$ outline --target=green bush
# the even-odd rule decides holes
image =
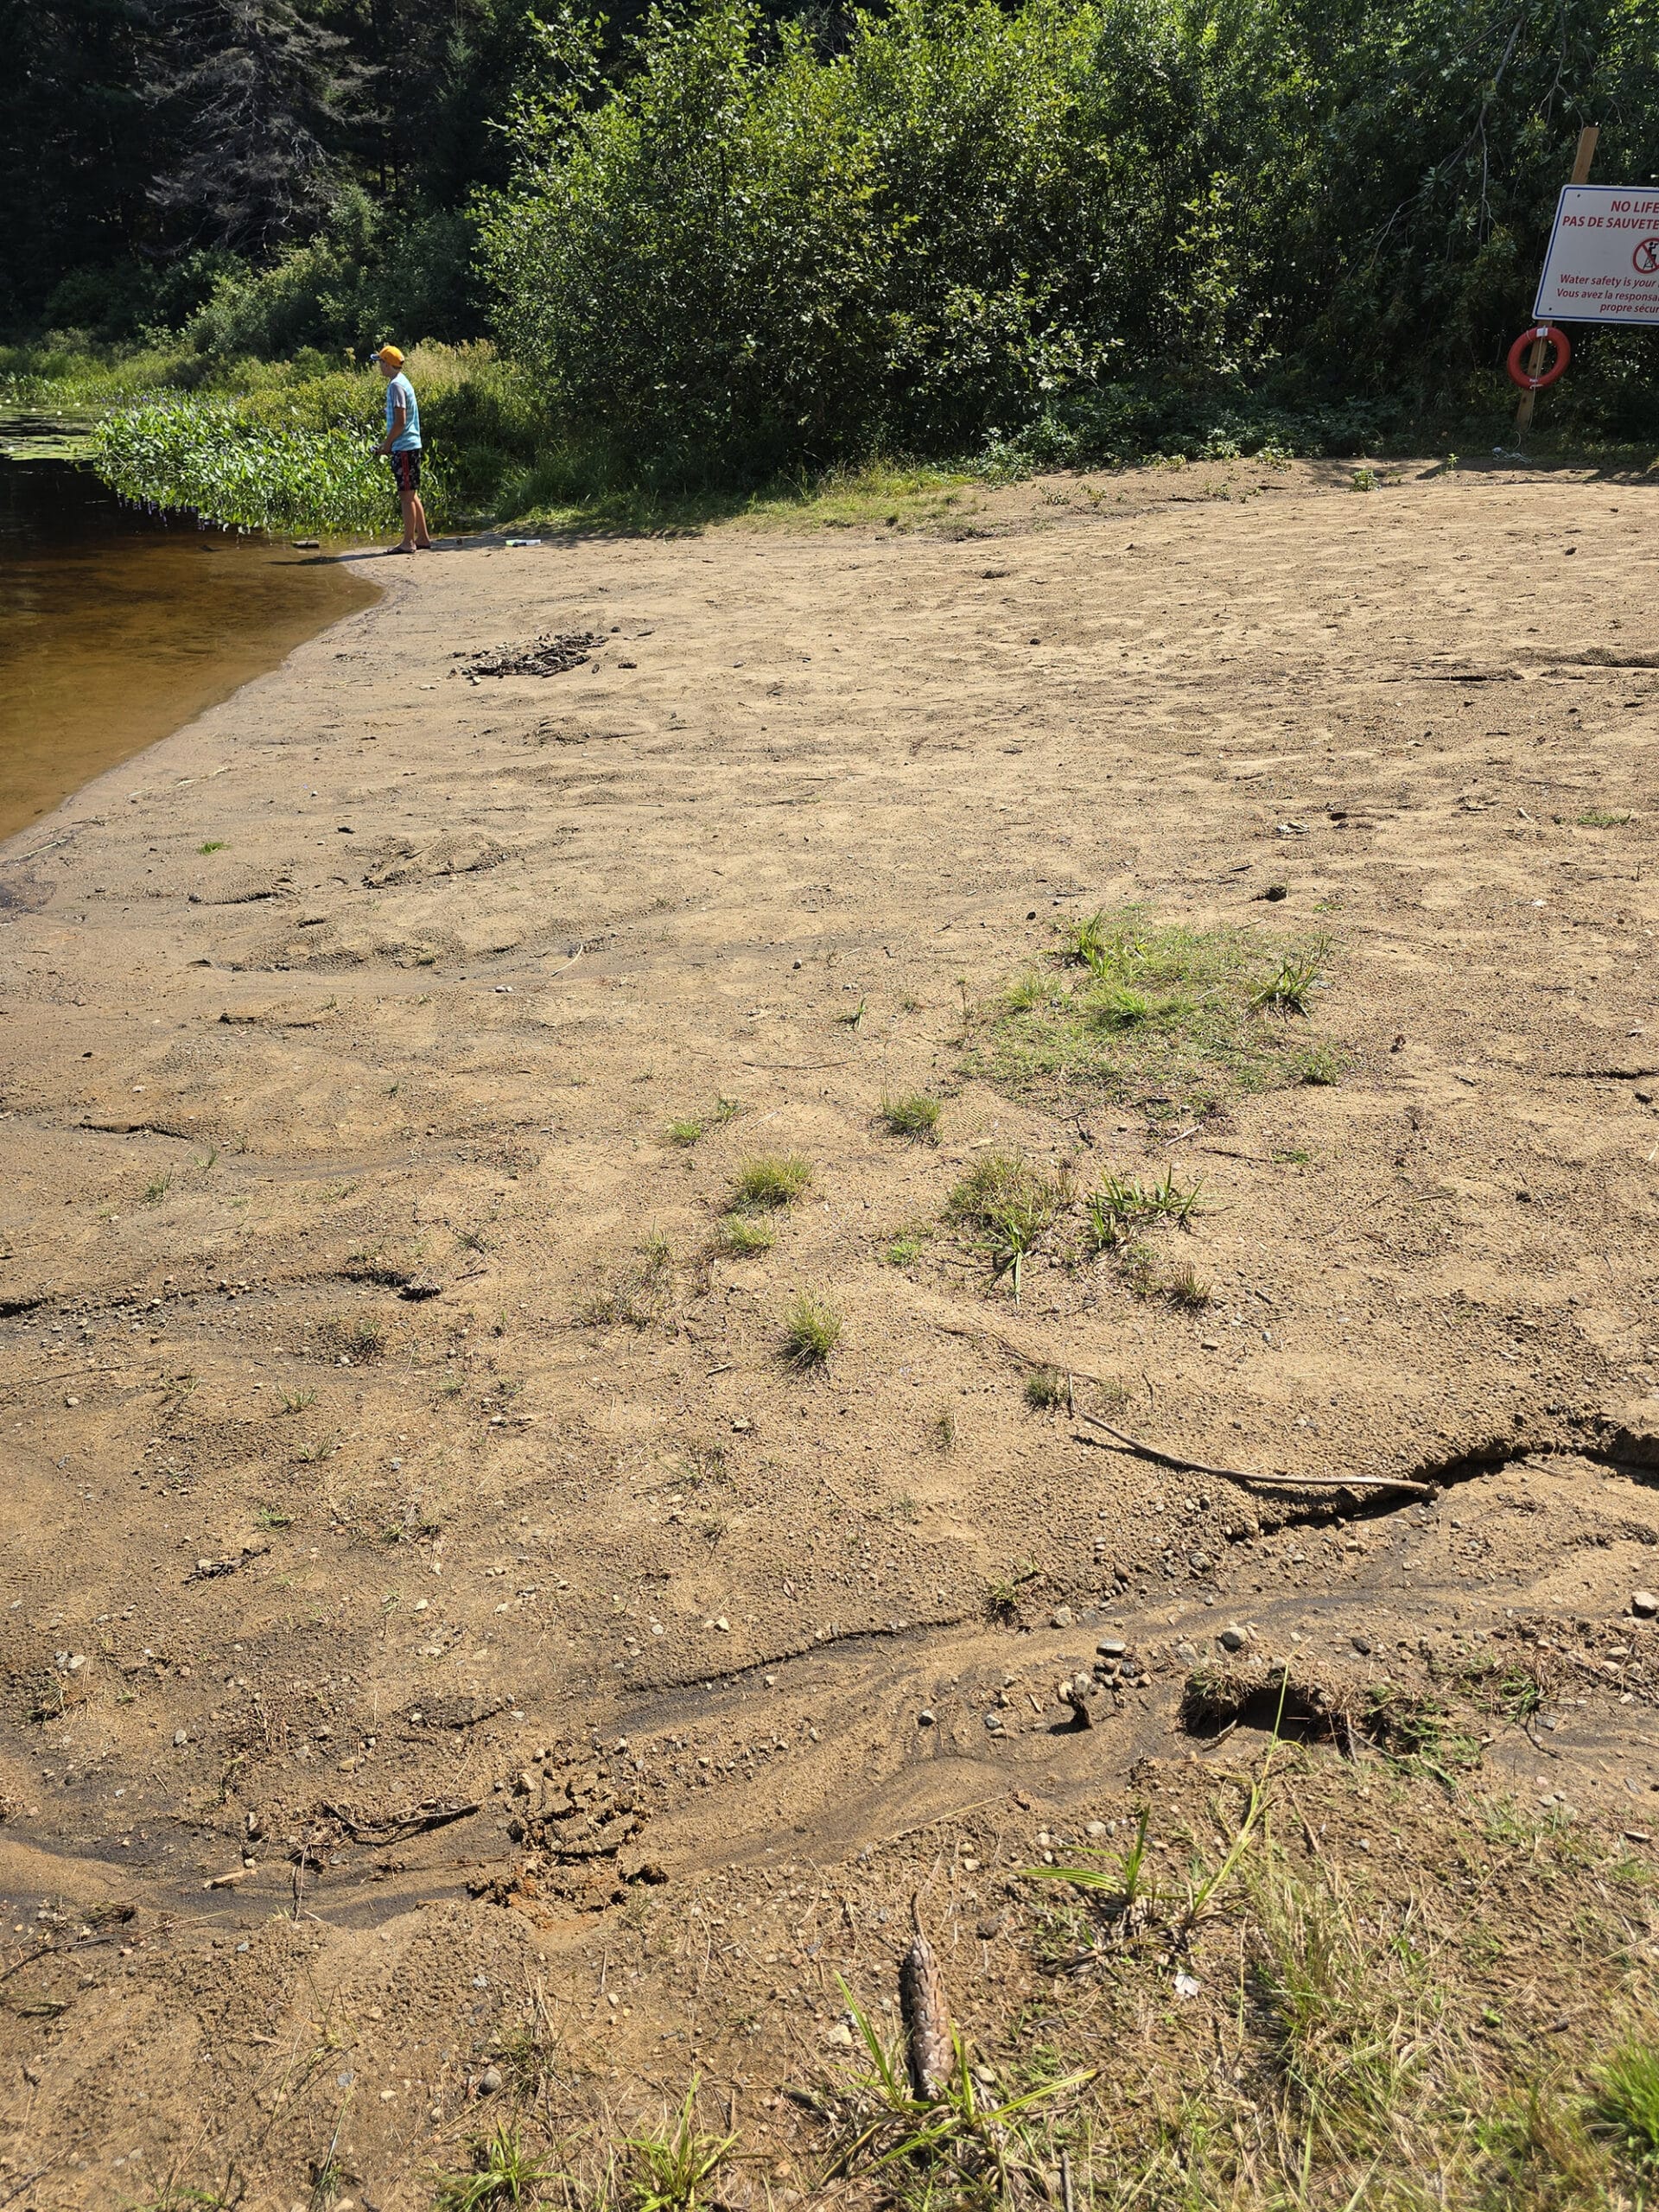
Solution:
[[[71,270],[55,286],[44,308],[45,326],[49,331],[76,334],[80,340],[108,344],[157,343],[179,329],[201,308],[217,283],[243,269],[237,257],[221,250],[195,250],[171,260],[156,262],[130,257],[112,264]]]
[[[1605,124],[1598,175],[1648,176],[1659,168],[1656,55],[1639,12],[1611,0],[899,0],[887,15],[855,14],[832,46],[798,22],[773,26],[744,0],[709,0],[699,13],[652,13],[626,68],[607,79],[601,33],[550,35],[548,84],[519,105],[518,181],[484,208],[480,237],[502,328],[543,375],[559,433],[661,480],[709,483],[886,451],[987,453],[991,467],[1292,444],[1352,452],[1411,414],[1446,404],[1492,414],[1505,403],[1502,354],[1529,315],[1531,280],[1580,118]],[[1654,425],[1650,339],[1588,335],[1573,405],[1627,431]]]
[[[372,457],[370,435],[356,426],[269,428],[256,424],[234,402],[181,396],[143,401],[111,411],[93,429],[93,454],[98,473],[122,493],[229,524],[283,531],[300,528],[365,536],[387,529],[395,509],[395,493],[385,464]]]
[[[472,222],[462,212],[441,212],[390,223],[364,191],[353,187],[341,192],[327,228],[305,243],[290,247],[263,270],[226,257],[208,295],[185,326],[185,335],[198,351],[224,360],[248,355],[268,359],[290,356],[301,349],[365,353],[391,335],[407,348],[417,338],[455,340],[476,329],[482,317],[481,302],[474,295]]]

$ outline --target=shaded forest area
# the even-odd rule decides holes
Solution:
[[[483,322],[467,209],[475,191],[507,181],[512,154],[499,127],[531,56],[537,25],[527,0],[5,0],[0,10],[9,67],[0,89],[0,324],[16,336],[54,328],[130,342],[177,331],[207,314],[203,346],[260,352],[362,341],[382,312],[379,291],[409,301],[423,336],[474,335]],[[314,280],[308,299],[237,318],[237,297],[297,249],[310,249]]]
[[[517,464],[700,485],[905,454],[1029,466],[1262,447],[1351,451],[1409,426],[1501,423],[1503,352],[1525,320],[1549,218],[1582,122],[1602,126],[1597,179],[1643,183],[1659,172],[1659,48],[1646,0],[958,0],[857,13],[723,0],[589,20],[529,0],[0,0],[11,67],[0,90],[0,329],[90,350],[172,346],[164,383],[236,385],[228,364],[297,360],[318,376],[382,340],[495,342],[495,365],[523,380],[489,405]],[[1631,443],[1659,434],[1647,333],[1592,334],[1552,410],[1578,436]]]

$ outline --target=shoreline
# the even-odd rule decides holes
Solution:
[[[46,2136],[178,2162],[211,2138],[274,2207],[298,2200],[349,2087],[351,2163],[376,2201],[463,2157],[490,2049],[543,1986],[588,2082],[629,2108],[694,2073],[741,2088],[804,2079],[829,2048],[842,2001],[790,1931],[759,1937],[791,1880],[849,1900],[825,1960],[887,1989],[905,1897],[937,1866],[965,1916],[961,1990],[1001,1875],[1160,1769],[1181,1786],[1184,1660],[1236,1620],[1254,1651],[1407,1676],[1419,1645],[1580,1613],[1611,1635],[1651,1563],[1651,1499],[1609,1464],[1606,1426],[1659,1388],[1659,1354],[1630,1319],[1652,1273],[1655,1116],[1634,1077],[1650,976],[1659,675],[1611,663],[1626,584],[1630,487],[1491,479],[1351,498],[1325,474],[1237,466],[1115,484],[1116,507],[1058,478],[988,498],[972,536],[758,532],[460,550],[399,569],[378,597],[58,810],[49,848],[4,854],[0,1370],[7,1479],[0,1877],[14,1926],[42,1898],[135,1916],[61,2020],[0,2023],[39,2081],[0,2095],[19,2170]],[[1277,947],[1332,940],[1306,1033],[1332,1055],[1318,1080],[1234,1090],[1192,1127],[1094,1089],[1017,1092],[972,1071],[993,1009],[1024,974],[1070,986],[1059,934],[1098,908]],[[1054,1240],[1027,1260],[1020,1302],[950,1211],[954,1189],[1009,1150],[1082,1192],[1106,1174],[1202,1179],[1191,1223],[1145,1228],[1160,1268],[1192,1262],[1209,1302],[1143,1294],[1116,1257]],[[1335,1491],[1313,1499],[1098,1451],[1025,1386],[1046,1368],[1122,1386],[1128,1429],[1203,1466],[1427,1478],[1462,1517]],[[1612,1833],[1659,1778],[1643,1707],[1608,1695],[1572,1771],[1574,1802]],[[1481,560],[1546,536],[1579,549],[1544,600],[1467,589]],[[1109,1635],[1147,1658],[1086,1729],[1053,1702]],[[548,633],[599,641],[562,675],[469,679],[456,669]],[[747,1161],[798,1154],[811,1180],[769,1214],[729,1211]],[[276,2063],[321,2018],[352,2023],[327,2065],[270,2105]],[[843,1323],[825,1366],[789,1367],[783,1333],[803,1294]],[[1494,1720],[1489,1774],[1529,1788],[1538,1755]],[[676,1949],[692,1908],[728,1928],[718,1969]],[[883,1101],[938,1100],[938,1143],[894,1134]],[[605,1850],[550,1843],[573,1788]],[[62,2204],[103,2203],[93,2168],[63,2176]],[[1551,1545],[1510,1499],[1547,1496]]]
[[[391,594],[391,586],[375,581],[365,600],[340,610],[286,644],[279,656],[228,682],[230,687],[200,705],[180,710],[178,718],[136,748],[95,769],[34,818],[0,835],[0,873],[54,846],[63,837],[76,834],[86,823],[68,818],[84,801],[103,809],[127,801],[134,795],[121,789],[124,781],[171,746],[187,747],[196,736],[201,725],[226,712],[245,696],[283,677],[295,658],[360,613],[370,612]],[[336,564],[348,568],[365,556],[346,555],[329,556]],[[47,832],[47,842],[25,853],[24,840]],[[196,779],[188,776],[176,780],[175,788],[182,789]],[[111,817],[100,811],[97,826],[102,826]],[[11,903],[9,898],[0,897],[0,912]],[[173,709],[158,709],[158,714],[172,714]]]
[[[291,647],[371,594],[373,588],[276,540],[203,532],[179,521],[164,524],[133,514],[84,465],[22,457],[0,461],[0,833],[40,825],[63,798],[232,697],[245,681],[277,665]]]

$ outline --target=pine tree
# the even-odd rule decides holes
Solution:
[[[62,276],[79,268],[98,265],[150,245],[156,217],[146,197],[158,152],[156,125],[143,97],[149,23],[145,0],[0,0],[0,48],[8,65],[0,78],[0,321],[11,325],[35,315]]]
[[[162,0],[159,10],[174,34],[171,64],[156,82],[156,94],[174,118],[180,156],[152,187],[154,197],[195,243],[222,245],[261,258],[314,226],[328,203],[353,106],[363,95],[369,73],[350,55],[346,42],[296,0]]]

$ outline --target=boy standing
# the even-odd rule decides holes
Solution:
[[[387,383],[385,435],[374,451],[389,456],[399,493],[404,537],[397,551],[406,554],[433,548],[419,492],[422,447],[418,404],[409,379],[403,372],[404,354],[397,346],[387,344],[374,357]]]

